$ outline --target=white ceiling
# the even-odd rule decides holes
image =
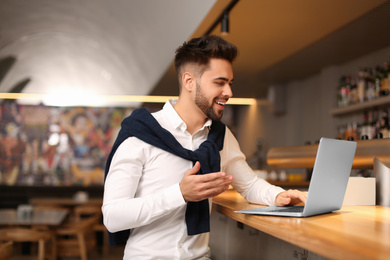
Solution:
[[[77,98],[89,93],[127,95],[178,95],[178,89],[172,62],[176,48],[189,38],[203,35],[233,0],[96,0],[92,1],[72,0],[0,0],[0,60],[13,55],[17,60],[9,70],[6,62],[0,65],[0,92],[19,91],[26,93],[63,93],[53,105],[61,105],[63,101],[79,102],[88,106],[89,99],[78,100]],[[230,33],[225,38],[239,46],[239,59],[234,63],[235,77],[235,88],[234,93],[236,97],[264,97],[269,84],[291,80],[314,73],[324,66],[340,63],[369,52],[390,45],[388,27],[390,16],[390,0],[298,0],[239,0],[230,13]],[[220,35],[220,29],[218,25],[211,33]],[[2,71],[6,73],[2,80]],[[70,99],[66,93],[71,93]]]
[[[24,79],[31,79],[22,92],[31,93],[60,94],[59,99],[43,101],[50,105],[70,104],[75,105],[91,105],[84,95],[95,94],[128,95],[145,95],[149,93],[168,68],[176,48],[191,36],[216,1],[206,0],[163,0],[132,1],[124,0],[95,0],[91,1],[71,0],[0,0],[0,59],[11,56],[17,59],[0,84],[0,92],[9,92],[19,82]],[[106,102],[92,105],[110,105]]]

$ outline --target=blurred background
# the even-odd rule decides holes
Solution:
[[[172,63],[176,48],[190,38],[208,34],[216,34],[237,45],[239,52],[238,60],[234,63],[235,83],[233,88],[234,98],[249,98],[256,103],[227,106],[223,120],[233,130],[253,169],[268,168],[264,157],[271,147],[310,144],[316,143],[322,136],[360,139],[364,124],[371,124],[369,139],[386,126],[375,125],[388,115],[389,102],[385,93],[368,96],[369,87],[380,72],[381,79],[389,73],[386,68],[390,55],[390,35],[388,31],[390,3],[384,0],[300,1],[213,0],[191,1],[169,0],[127,1],[123,0],[69,1],[29,0],[1,0],[0,5],[0,82],[1,122],[0,158],[1,183],[8,185],[73,185],[90,186],[102,184],[105,160],[123,118],[142,105],[152,111],[160,109],[167,96],[178,96],[178,85]],[[163,101],[148,101],[131,97],[163,96]],[[357,82],[364,79],[365,89],[358,99]],[[366,104],[352,111],[337,110],[358,103]],[[380,97],[381,103],[367,106],[367,102]],[[348,83],[348,98],[345,93]]]

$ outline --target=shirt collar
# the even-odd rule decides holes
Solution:
[[[187,130],[187,126],[186,124],[177,113],[175,109],[174,108],[175,103],[176,105],[177,99],[169,99],[165,104],[163,107],[163,111],[168,115],[168,119],[174,128],[179,129],[184,132],[185,131]],[[212,121],[211,119],[208,119],[203,126],[199,131],[203,130],[205,127],[210,128]]]

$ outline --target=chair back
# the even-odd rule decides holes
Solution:
[[[43,241],[46,240],[51,239],[51,234],[37,230],[26,228],[3,228],[1,229],[0,230],[0,240],[4,241],[27,242],[37,242],[41,240]]]
[[[100,233],[102,233],[103,237],[102,252],[104,256],[108,256],[109,250],[109,242],[107,230],[105,226],[103,224],[103,217],[102,213],[101,206],[95,205],[81,205],[74,208],[74,215],[76,219],[81,220],[79,219],[92,218],[90,217],[97,219],[98,221],[93,227],[94,231]]]
[[[102,213],[101,208],[100,206],[96,206],[84,205],[82,206],[78,206],[74,208],[74,211],[73,211],[76,218],[77,219],[85,218],[89,217],[98,216],[102,217]]]
[[[52,243],[52,251],[55,247],[55,240],[54,236],[51,232],[43,231],[36,230],[27,228],[19,228],[9,227],[0,229],[0,241],[24,242],[38,242],[38,260],[44,260],[45,256],[45,245],[48,241]]]
[[[9,241],[5,242],[0,242],[0,260],[6,260],[10,259],[13,253],[13,243],[12,241]]]
[[[65,257],[79,257],[83,260],[88,260],[88,254],[96,245],[96,241],[95,234],[93,229],[95,225],[99,222],[99,216],[90,216],[92,217],[76,219],[78,218],[70,218],[58,228],[56,229],[57,239],[57,248],[58,256]]]

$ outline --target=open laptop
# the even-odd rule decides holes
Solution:
[[[312,175],[306,201],[305,206],[288,206],[280,207],[274,206],[235,211],[237,213],[280,216],[295,217],[304,217],[327,213],[340,209],[342,205],[352,166],[357,144],[356,142],[339,140],[326,138],[321,138],[318,148]]]

